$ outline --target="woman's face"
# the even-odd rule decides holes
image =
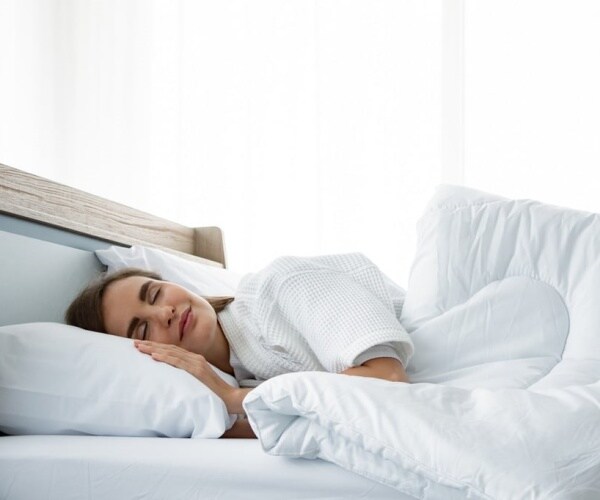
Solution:
[[[136,339],[147,340],[180,346],[186,350],[200,354],[207,352],[213,343],[217,334],[217,316],[212,307],[205,299],[176,284],[139,276],[133,276],[111,283],[104,292],[102,303],[102,312],[107,332],[114,335]]]

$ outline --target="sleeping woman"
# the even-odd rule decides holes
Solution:
[[[134,339],[134,345],[141,352],[157,360],[187,371],[203,383],[223,400],[230,414],[243,414],[242,400],[253,388],[230,386],[211,369],[211,364],[239,380],[254,379],[261,381],[280,374],[302,371],[326,371],[348,375],[380,378],[400,382],[408,382],[405,367],[413,351],[413,343],[399,321],[403,298],[401,290],[361,253],[312,257],[280,257],[259,272],[245,275],[241,280],[234,297],[201,297],[174,283],[165,281],[156,273],[130,268],[105,275],[88,286],[71,304],[66,313],[66,323],[86,329]],[[247,421],[241,418],[222,437],[255,437]]]

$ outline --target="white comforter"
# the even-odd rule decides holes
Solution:
[[[245,399],[244,406],[265,450],[272,454],[309,458],[322,458],[418,498],[523,498],[600,499],[600,256],[600,216],[550,206],[526,200],[513,201],[461,187],[442,186],[419,222],[419,244],[401,320],[415,342],[415,354],[408,368],[412,385],[317,372],[282,375],[265,382]]]

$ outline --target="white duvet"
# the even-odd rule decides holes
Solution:
[[[462,187],[441,185],[418,225],[419,240],[401,320],[415,342],[415,354],[407,369],[413,383],[407,384],[318,372],[282,375],[264,383],[247,396],[244,406],[264,449],[271,454],[324,459],[418,498],[515,498],[600,499],[600,216],[523,200],[510,200]]]

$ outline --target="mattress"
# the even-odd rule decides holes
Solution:
[[[42,498],[62,500],[75,499],[122,499],[126,498],[213,499],[259,498],[263,500],[276,499],[352,499],[356,498],[399,499],[409,498],[388,487],[349,472],[333,464],[319,460],[302,460],[266,455],[257,440],[231,439],[175,439],[85,436],[7,436],[0,438],[0,498],[13,500]]]

